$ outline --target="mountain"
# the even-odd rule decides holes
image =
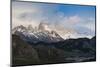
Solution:
[[[28,42],[33,43],[33,42],[36,43],[40,41],[45,42],[56,42],[65,40],[61,37],[60,36],[56,31],[52,30],[48,27],[49,26],[44,23],[40,23],[39,26],[34,28],[30,25],[27,27],[25,27],[21,25],[16,27],[12,29],[12,34],[14,34],[18,35],[24,40]]]
[[[33,44],[32,45],[21,39],[20,36],[14,34],[13,36],[12,34],[12,56],[13,54],[12,61],[12,65],[14,66],[27,65],[31,64],[29,65],[34,64],[34,65],[38,64],[53,63],[65,62],[65,55],[66,55],[65,51],[62,50],[52,46],[46,45],[44,45],[44,43],[39,44],[39,42],[36,46],[35,43]]]
[[[84,61],[95,61],[96,59],[96,40],[95,35],[94,37],[90,39],[86,38],[70,39],[66,39],[66,40],[62,42],[55,43],[53,44],[57,44],[54,46],[60,49],[64,50],[69,53],[67,55],[70,57],[74,57],[69,59],[72,60],[73,60],[77,62]],[[65,58],[68,59],[70,58]]]
[[[27,31],[26,27],[22,26],[24,25],[19,25],[21,26],[18,26],[12,29],[12,34],[16,33],[18,31],[23,32]]]
[[[67,62],[65,63],[79,62],[92,61],[96,61],[96,36],[92,37],[94,38],[89,38],[83,37],[85,38],[80,38],[72,39],[74,38],[65,39],[65,40],[61,37],[60,36],[57,32],[51,29],[50,28],[48,24],[46,23],[41,23],[37,26],[39,27],[34,27],[34,28],[30,25],[27,27],[26,27],[22,25],[16,27],[12,29],[12,64],[15,66],[26,65],[35,64],[33,65],[42,64],[48,64],[59,63],[63,63]]]
[[[12,35],[12,65],[16,66],[17,65],[24,65],[31,64],[35,64],[39,63],[39,58],[36,50],[30,45],[26,42],[19,37],[21,36],[16,35]]]
[[[47,43],[43,42],[33,43],[31,44],[22,39],[19,35],[17,35],[13,34],[12,37],[12,56],[13,54],[12,62],[14,66],[24,65],[28,65],[30,64],[35,65],[40,64],[44,64],[59,63],[66,63],[64,62],[68,63],[71,62],[69,63],[76,62],[81,62],[92,61],[96,61],[96,37],[94,37],[91,39],[85,38],[71,39],[67,39],[63,41],[51,43]]]

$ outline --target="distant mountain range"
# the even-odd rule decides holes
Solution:
[[[37,28],[33,28],[30,24],[28,27],[24,27],[23,25],[18,26],[13,29],[12,30],[12,34],[14,34],[18,35],[24,40],[31,43],[31,42],[34,43],[41,42],[39,41],[46,42],[56,42],[64,40],[56,31],[48,29],[46,24],[42,23],[41,22]]]

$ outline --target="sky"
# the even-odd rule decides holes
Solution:
[[[27,26],[31,24],[34,27],[38,26],[40,22],[41,23],[48,23],[50,29],[52,29],[56,31],[64,38],[68,37],[69,35],[72,38],[86,37],[90,38],[94,36],[95,36],[95,22],[96,24],[95,15],[96,7],[94,6],[90,6],[76,5],[68,4],[64,4],[44,3],[28,2],[24,2],[12,1],[12,28],[17,27],[15,26],[22,25]]]

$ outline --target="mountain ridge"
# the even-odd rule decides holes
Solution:
[[[31,25],[27,26],[29,27],[25,27],[22,25],[18,26],[13,29],[12,30],[12,34],[15,34],[21,36],[22,39],[28,41],[33,42],[31,41],[38,42],[36,41],[50,42],[56,42],[64,40],[56,31],[52,30],[48,31],[50,30],[46,30],[44,29],[42,24],[40,24],[38,28],[35,29],[34,27],[33,29]]]
[[[44,43],[46,42],[31,43],[31,44],[21,39],[21,37],[17,35],[13,34],[12,37],[13,41],[12,39],[13,60],[13,65],[16,66],[31,64],[35,65],[40,64],[44,64],[59,63],[79,62],[91,61],[95,61],[96,59],[96,45],[95,45],[96,43],[95,38],[97,37],[93,37],[92,39],[85,38],[73,39],[69,39],[62,41],[54,43]]]

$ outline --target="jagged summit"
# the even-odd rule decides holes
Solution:
[[[64,39],[61,37],[60,36],[56,31],[50,29],[48,24],[44,23],[40,23],[38,27],[33,28],[32,25],[30,25],[27,27],[25,27],[22,25],[16,27],[12,30],[12,34],[14,34],[19,35],[22,39],[27,41],[30,42],[36,42],[40,41],[47,42],[56,42],[61,41]]]
[[[13,34],[17,31],[23,32],[27,30],[27,28],[22,25],[15,27],[12,29],[12,32]]]
[[[51,30],[48,23],[40,23],[38,27],[38,30],[45,31],[51,31]]]

